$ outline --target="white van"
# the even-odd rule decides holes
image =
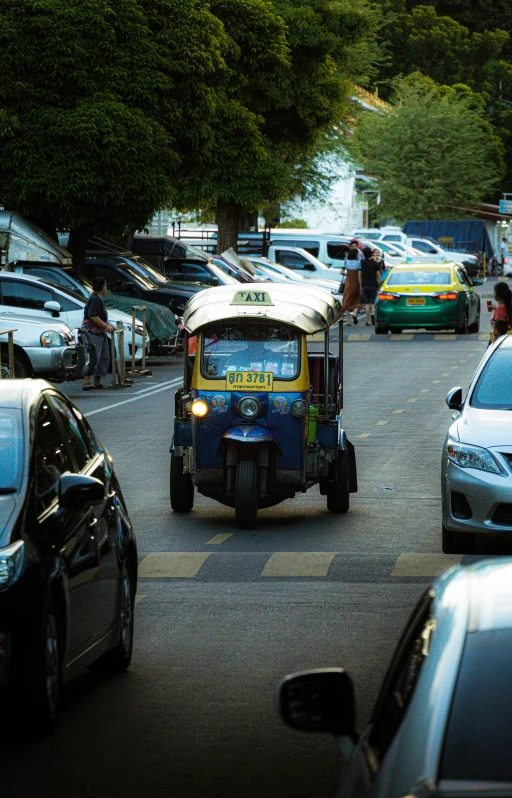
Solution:
[[[297,272],[307,278],[313,278],[315,277],[340,283],[344,282],[344,269],[341,273],[341,267],[331,267],[327,266],[323,263],[309,251],[302,247],[287,246],[274,241],[270,245],[267,257],[269,260],[282,265]]]
[[[342,234],[311,230],[299,229],[283,229],[279,228],[270,232],[270,239],[271,245],[276,245],[303,249],[310,253],[326,266],[341,269],[344,265],[346,247],[350,244],[351,237]]]

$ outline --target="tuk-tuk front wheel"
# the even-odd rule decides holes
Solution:
[[[178,512],[191,512],[194,502],[194,485],[191,476],[183,472],[183,457],[177,457],[171,452],[170,477],[170,500],[173,511]]]
[[[257,464],[251,460],[243,460],[238,463],[236,470],[235,485],[235,515],[238,526],[242,529],[252,529],[256,525],[258,505],[257,482]]]
[[[330,513],[345,513],[349,510],[350,500],[349,466],[348,457],[339,456],[335,466],[336,470],[336,481],[328,483],[327,490],[327,508]]]

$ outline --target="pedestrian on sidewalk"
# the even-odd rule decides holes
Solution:
[[[494,288],[494,296],[497,306],[495,307],[488,301],[488,309],[494,311],[490,321],[491,327],[491,337],[490,344],[493,340],[493,335],[494,325],[499,321],[504,322],[507,328],[507,332],[512,329],[512,292],[506,282],[497,282]]]
[[[504,274],[505,270],[505,266],[508,260],[509,252],[509,243],[506,237],[503,237],[500,249],[501,259],[501,269],[502,269],[501,273]]]
[[[82,327],[87,331],[90,341],[96,352],[96,364],[83,379],[83,390],[96,389],[106,389],[110,388],[100,381],[108,372],[110,362],[109,339],[107,333],[114,334],[115,328],[108,323],[108,313],[102,298],[107,291],[106,280],[102,277],[94,277],[92,282],[93,290],[85,306]],[[89,384],[91,373],[95,374],[93,385]]]
[[[346,316],[346,322],[347,326],[351,326],[352,322],[356,325],[358,324],[357,311],[362,308],[361,301],[361,262],[359,258],[360,251],[356,243],[352,243],[350,247],[345,263],[346,275],[344,286],[342,310]]]
[[[381,280],[381,266],[374,256],[374,251],[368,247],[363,250],[364,259],[361,262],[361,281],[362,299],[366,315],[366,326],[371,326],[375,324],[374,305]]]

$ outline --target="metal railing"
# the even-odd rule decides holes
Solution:
[[[147,326],[146,316],[147,316],[147,306],[132,306],[132,325],[131,348],[131,366],[130,377],[152,376],[152,370],[146,368],[146,348]],[[137,317],[136,315],[137,311],[141,311],[142,315],[142,337],[143,341],[142,346],[142,360],[140,369],[136,369],[135,360],[136,345],[135,338],[135,329]]]
[[[14,343],[13,334],[18,331],[16,329],[0,331],[0,336],[8,335],[8,358],[9,376],[4,378],[15,379],[14,352]],[[4,379],[2,372],[2,359],[1,346],[0,348],[0,379]]]

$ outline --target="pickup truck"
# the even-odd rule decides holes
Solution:
[[[2,378],[11,377],[8,362],[8,336],[1,333],[8,330],[15,330],[13,337],[14,345],[14,376],[18,378],[43,377],[55,382],[80,379],[88,370],[90,361],[89,347],[78,331],[72,332],[68,325],[54,319],[43,320],[25,315],[19,315],[15,313],[3,314],[0,318],[0,345],[2,357]]]
[[[295,271],[305,278],[319,278],[343,284],[345,280],[345,273],[343,269],[336,268],[327,266],[317,258],[306,250],[302,248],[281,245],[277,242],[272,242],[268,250],[268,260],[275,262]]]

